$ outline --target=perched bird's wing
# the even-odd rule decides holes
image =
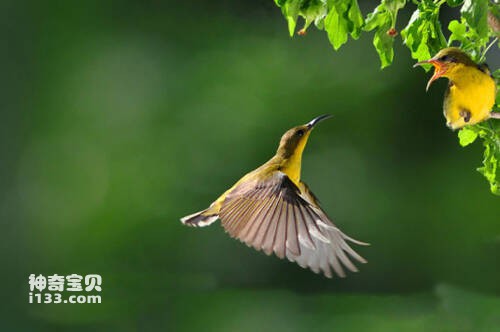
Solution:
[[[494,78],[488,65],[489,64],[483,63],[479,64],[478,63],[477,67],[479,70],[488,75],[492,78]]]
[[[352,271],[358,271],[347,255],[361,262],[366,261],[347,244],[347,240],[360,244],[365,244],[352,239],[336,228],[323,211],[316,205],[317,200],[305,185],[300,190],[283,172],[275,172],[266,179],[255,181],[244,182],[234,188],[227,196],[222,205],[219,216],[225,229],[232,237],[236,238],[258,250],[262,250],[268,255],[274,252],[280,258],[286,257],[291,261],[297,262],[300,266],[309,268],[318,274],[321,270],[328,277],[332,276],[332,269],[341,277],[345,276],[343,266]]]

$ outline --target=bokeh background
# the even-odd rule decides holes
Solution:
[[[1,162],[0,211],[1,215],[0,270],[2,290],[0,329],[4,331],[491,331],[500,331],[500,203],[476,169],[483,157],[480,142],[461,149],[455,133],[447,129],[440,109],[446,81],[442,79],[425,94],[427,75],[422,69],[413,69],[408,50],[397,39],[394,65],[382,71],[368,33],[334,53],[325,34],[312,28],[306,37],[289,38],[284,18],[271,0],[235,1],[84,1],[4,1],[0,4],[1,46]],[[255,251],[228,237],[219,225],[197,230],[182,226],[178,218],[204,208],[237,179],[272,156],[283,131],[325,113],[334,114],[334,118],[321,124],[311,136],[303,161],[303,178],[320,198],[326,211],[347,234],[373,245],[357,249],[369,262],[347,278],[330,280],[287,262]],[[33,274],[101,274],[103,278],[102,304],[28,304],[28,275]],[[497,47],[488,56],[492,68],[500,67]],[[398,30],[408,21],[411,10],[402,11]],[[361,2],[364,14],[376,5],[371,1]],[[457,14],[452,11],[442,13],[447,20]]]

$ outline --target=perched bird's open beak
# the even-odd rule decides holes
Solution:
[[[308,123],[307,122],[307,127],[311,129],[320,122],[327,119],[332,117],[332,115],[328,114],[324,114],[326,115],[322,115],[315,118]]]
[[[423,61],[418,62],[412,67],[420,66],[426,64],[431,64],[434,66],[435,70],[433,75],[428,82],[426,88],[426,92],[434,81],[446,73],[447,69],[448,69],[446,65],[442,62],[438,60],[434,59],[431,58],[431,59]]]

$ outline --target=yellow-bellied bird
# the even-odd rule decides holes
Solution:
[[[500,114],[496,113],[491,113],[495,101],[496,91],[496,84],[486,64],[476,64],[468,55],[458,48],[452,47],[440,50],[435,56],[428,60],[416,63],[415,66],[426,64],[432,64],[435,69],[434,73],[427,85],[426,90],[428,90],[433,81],[441,77],[445,77],[449,79],[449,84],[445,93],[443,109],[444,115],[447,121],[447,126],[454,130],[464,126],[478,123],[488,119],[491,117],[498,118]]]
[[[320,206],[318,200],[301,179],[301,162],[302,154],[310,134],[317,123],[331,116],[323,114],[306,124],[292,128],[283,135],[275,156],[258,168],[246,175],[210,205],[207,209],[185,217],[181,219],[183,224],[193,226],[207,226],[219,219],[226,232],[231,236],[269,255],[274,252],[279,258],[286,258],[317,273],[321,270],[325,276],[332,277],[332,269],[338,276],[345,277],[344,267],[352,271],[358,271],[350,257],[362,263],[367,262],[349,246],[348,241],[361,245],[367,244],[350,238],[335,226]]]

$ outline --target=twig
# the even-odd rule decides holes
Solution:
[[[486,54],[488,51],[492,46],[493,45],[498,41],[498,37],[495,37],[490,44],[486,47],[481,56],[480,61],[481,62],[483,62],[485,59]]]

